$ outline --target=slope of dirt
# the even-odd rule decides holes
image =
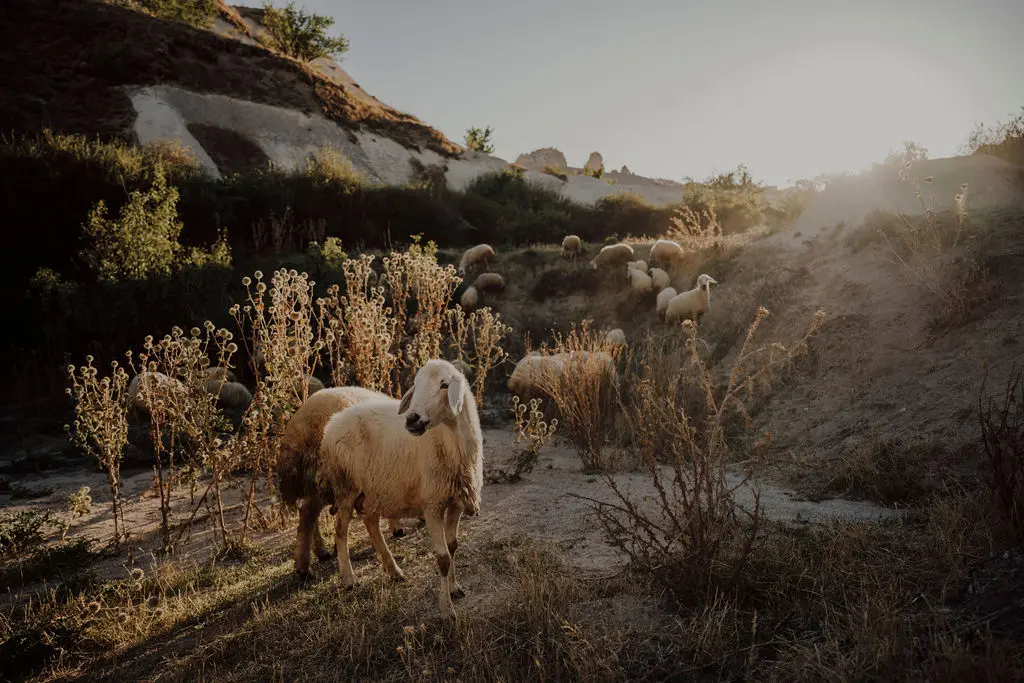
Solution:
[[[849,228],[857,228],[869,213],[876,211],[901,212],[912,214],[922,213],[921,202],[914,196],[912,185],[900,180],[898,167],[886,166],[867,171],[858,175],[839,179],[832,183],[811,202],[793,227],[780,235],[777,244],[787,245],[800,244],[787,239],[792,236],[812,238],[842,222]],[[1024,169],[994,156],[975,154],[969,156],[917,161],[908,171],[908,180],[916,179],[920,184],[924,204],[938,212],[954,208],[954,199],[963,184],[967,184],[969,206],[975,210],[1024,203],[1020,182]]]
[[[413,148],[426,148],[449,157],[462,149],[422,122],[362,94],[362,90],[322,75],[317,69],[278,56],[261,47],[179,23],[159,20],[139,13],[91,0],[63,0],[57,12],[47,3],[30,0],[13,0],[6,8],[6,20],[0,23],[0,74],[0,130],[26,132],[45,128],[108,137],[126,137],[135,116],[125,87],[167,84],[203,93],[219,94],[308,113],[317,112],[345,127],[373,131]]]

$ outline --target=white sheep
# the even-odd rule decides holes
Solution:
[[[665,317],[666,322],[670,324],[678,323],[685,318],[691,317],[699,323],[700,318],[708,309],[710,305],[710,285],[718,283],[707,274],[701,274],[697,280],[697,286],[693,289],[681,293],[672,298],[667,307]]]
[[[627,342],[624,331],[620,328],[615,328],[608,331],[605,336],[605,343],[612,346],[624,346]]]
[[[671,264],[677,263],[685,254],[684,250],[677,242],[663,239],[659,239],[652,245],[649,256],[652,265],[656,263]]]
[[[652,279],[655,291],[660,291],[670,286],[671,282],[671,279],[667,272],[659,268],[651,268],[649,272]]]
[[[561,249],[561,256],[564,258],[573,259],[581,253],[582,249],[582,241],[578,235],[568,235],[563,238]]]
[[[356,386],[348,386],[321,390],[310,396],[289,418],[281,438],[277,465],[278,485],[282,500],[287,507],[299,507],[299,521],[294,562],[295,570],[301,577],[309,573],[311,547],[321,561],[330,558],[331,554],[325,547],[318,526],[318,520],[321,510],[334,502],[331,490],[322,490],[317,487],[316,475],[320,468],[321,444],[325,426],[331,417],[352,405],[368,400],[388,398],[385,394]],[[396,520],[389,520],[390,530],[395,537],[404,533]]]
[[[643,259],[639,259],[634,261],[630,261],[626,264],[628,268],[632,268],[646,273],[648,270],[648,265]]]
[[[677,294],[677,292],[674,288],[669,286],[663,289],[658,293],[656,301],[656,310],[659,318],[663,318],[670,302]]]
[[[477,307],[480,298],[478,290],[473,286],[469,286],[463,293],[460,298],[460,304],[463,309],[468,312],[473,310]]]
[[[482,262],[488,262],[495,257],[495,250],[489,244],[480,244],[466,250],[461,258],[458,269],[459,274],[464,274],[469,266]]]
[[[476,405],[467,379],[447,361],[431,359],[417,372],[412,386],[399,401],[392,399],[373,399],[351,406],[328,420],[323,437],[318,485],[333,491],[336,508],[336,550],[342,584],[348,588],[356,583],[348,553],[348,529],[353,507],[361,512],[372,543],[387,574],[395,580],[405,580],[379,529],[379,517],[423,516],[430,535],[441,576],[439,596],[442,615],[455,616],[451,598],[465,595],[455,576],[458,525],[463,512],[473,516],[479,509],[483,475],[482,435]]]
[[[627,280],[629,281],[632,292],[636,294],[644,294],[653,291],[653,283],[652,279],[646,272],[629,267],[627,269]]]
[[[633,249],[629,244],[622,243],[604,246],[591,262],[591,268],[596,269],[599,267],[625,265],[633,256]]]
[[[472,287],[481,292],[489,291],[500,292],[504,290],[505,284],[503,277],[499,273],[490,272],[480,274],[473,283]]]

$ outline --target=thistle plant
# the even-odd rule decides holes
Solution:
[[[120,466],[128,434],[127,411],[127,389],[129,381],[127,372],[117,361],[111,362],[111,375],[100,377],[92,356],[87,356],[85,365],[77,368],[69,364],[67,369],[70,385],[66,392],[74,401],[75,418],[73,423],[64,427],[71,441],[89,455],[96,457],[101,467],[106,471],[112,498],[112,510],[114,521],[114,541],[115,545],[128,538],[124,524],[120,482]]]
[[[394,390],[392,372],[397,365],[398,357],[392,350],[396,338],[397,322],[393,309],[387,305],[383,287],[372,287],[370,283],[373,255],[363,255],[356,259],[351,259],[342,266],[346,282],[346,293],[341,299],[341,310],[344,335],[349,361],[352,365],[356,380],[361,386],[388,393]]]

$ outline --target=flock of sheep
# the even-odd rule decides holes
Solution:
[[[426,522],[440,572],[439,604],[443,615],[454,615],[453,598],[464,594],[455,577],[454,555],[458,547],[458,528],[462,514],[473,515],[478,511],[483,480],[482,435],[476,405],[464,367],[434,358],[417,371],[412,385],[400,400],[355,385],[325,389],[320,381],[310,377],[307,398],[288,420],[280,442],[277,479],[283,503],[300,510],[293,568],[301,576],[309,575],[311,551],[321,559],[331,558],[317,525],[321,512],[328,507],[335,516],[335,553],[343,586],[350,587],[356,583],[348,552],[348,532],[354,511],[360,515],[385,572],[394,580],[405,579],[380,531],[380,518],[387,518],[393,536],[402,535],[400,519],[418,517]],[[633,247],[620,243],[603,247],[590,264],[595,269],[625,268],[631,290],[641,295],[657,290],[657,311],[670,323],[688,316],[697,318],[709,308],[711,276],[700,274],[696,288],[676,294],[667,271],[633,258]],[[520,397],[537,393],[541,372],[559,376],[575,362],[594,363],[601,373],[614,377],[617,363],[610,352],[580,352],[544,355],[534,352],[518,361],[507,387]],[[227,368],[209,368],[202,380],[224,410],[243,412],[252,401],[252,395]],[[133,378],[128,391],[132,413],[138,417],[147,411],[142,391],[173,392],[186,390],[180,381],[157,372],[145,372]],[[478,304],[481,292],[502,290],[505,282],[499,274],[484,271],[463,294],[460,303],[469,310]],[[649,257],[652,263],[673,265],[684,253],[677,243],[661,239],[654,244]],[[473,265],[491,260],[496,252],[488,245],[478,245],[466,251],[457,269],[463,274]],[[581,240],[572,234],[562,241],[562,256],[574,260],[581,252]],[[607,331],[605,339],[610,348],[626,344],[626,336],[620,328]]]

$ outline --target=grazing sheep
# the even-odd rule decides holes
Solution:
[[[473,283],[472,287],[481,292],[488,291],[500,292],[504,290],[505,284],[503,277],[497,273],[489,272],[479,275]]]
[[[208,382],[218,380],[226,382],[237,382],[238,380],[235,374],[230,369],[218,366],[212,366],[203,371],[203,376]]]
[[[656,310],[659,318],[664,318],[667,309],[670,301],[677,295],[677,291],[670,286],[663,289],[658,293],[656,301]]]
[[[622,243],[604,246],[591,262],[591,267],[596,270],[598,267],[613,266],[621,266],[626,264],[633,256],[633,249],[629,244]]]
[[[667,272],[659,268],[651,268],[649,273],[653,281],[655,291],[660,291],[670,286],[671,280]]]
[[[676,242],[670,240],[660,239],[652,245],[649,257],[652,265],[656,263],[671,264],[677,263],[685,254],[683,248]]]
[[[473,286],[469,286],[463,293],[460,299],[460,304],[463,309],[468,312],[474,310],[477,306],[479,302],[479,291]]]
[[[563,238],[561,249],[561,257],[572,260],[582,252],[582,241],[578,235],[568,235]]]
[[[488,262],[495,257],[495,251],[489,244],[479,244],[465,251],[459,263],[458,272],[463,275],[469,266],[482,262]]]
[[[628,268],[639,270],[646,273],[648,270],[648,266],[646,262],[642,258],[634,261],[630,261],[626,264]]]
[[[217,405],[221,410],[239,415],[243,414],[249,407],[252,402],[253,397],[249,390],[241,383],[234,381],[225,381],[218,379],[208,379],[205,384],[206,391],[217,398]]]
[[[653,291],[653,283],[652,279],[646,272],[629,267],[627,270],[627,279],[630,283],[630,286],[634,294],[644,294]]]
[[[608,331],[605,336],[605,342],[612,346],[624,346],[627,342],[624,331],[620,328],[615,328]]]
[[[316,486],[316,476],[319,469],[321,443],[325,426],[332,415],[362,401],[387,398],[386,394],[355,386],[325,389],[310,396],[290,417],[281,438],[277,469],[281,498],[285,505],[295,508],[301,499],[297,543],[294,562],[295,571],[302,576],[309,573],[311,545],[319,559],[327,559],[332,555],[325,547],[317,522],[322,509],[333,502],[330,490],[322,491]],[[398,531],[392,523],[392,535]]]
[[[550,398],[549,393],[545,388],[555,386],[572,366],[574,362],[589,360],[595,353],[605,365],[604,371],[610,378],[614,378],[617,372],[614,359],[610,353],[601,352],[575,351],[575,352],[544,355],[534,352],[521,359],[515,367],[507,383],[508,390],[525,401],[537,397]]]
[[[701,274],[697,280],[697,286],[693,289],[678,294],[670,301],[666,310],[665,321],[670,324],[677,323],[690,316],[699,323],[700,318],[710,305],[710,285],[718,283],[707,274]]]
[[[183,397],[187,391],[185,386],[177,379],[170,378],[164,373],[153,371],[145,371],[136,375],[130,382],[127,390],[128,410],[128,418],[141,421],[149,418],[150,414],[148,402],[144,394],[155,396],[165,395],[172,398],[177,397]],[[145,382],[145,390],[142,389]]]
[[[451,598],[465,595],[456,580],[454,556],[458,546],[458,525],[463,512],[473,516],[479,509],[483,475],[482,437],[477,410],[467,379],[447,361],[432,359],[417,372],[412,386],[399,401],[392,399],[373,399],[354,405],[333,416],[325,427],[321,450],[320,487],[333,490],[336,507],[336,550],[342,584],[348,588],[356,583],[348,553],[348,529],[353,508],[360,510],[372,543],[387,574],[395,580],[405,580],[379,530],[379,517],[424,516],[441,574],[439,597],[442,615],[455,616]]]
[[[455,360],[451,362],[454,367],[468,379],[472,380],[475,373],[475,368],[462,360]]]

